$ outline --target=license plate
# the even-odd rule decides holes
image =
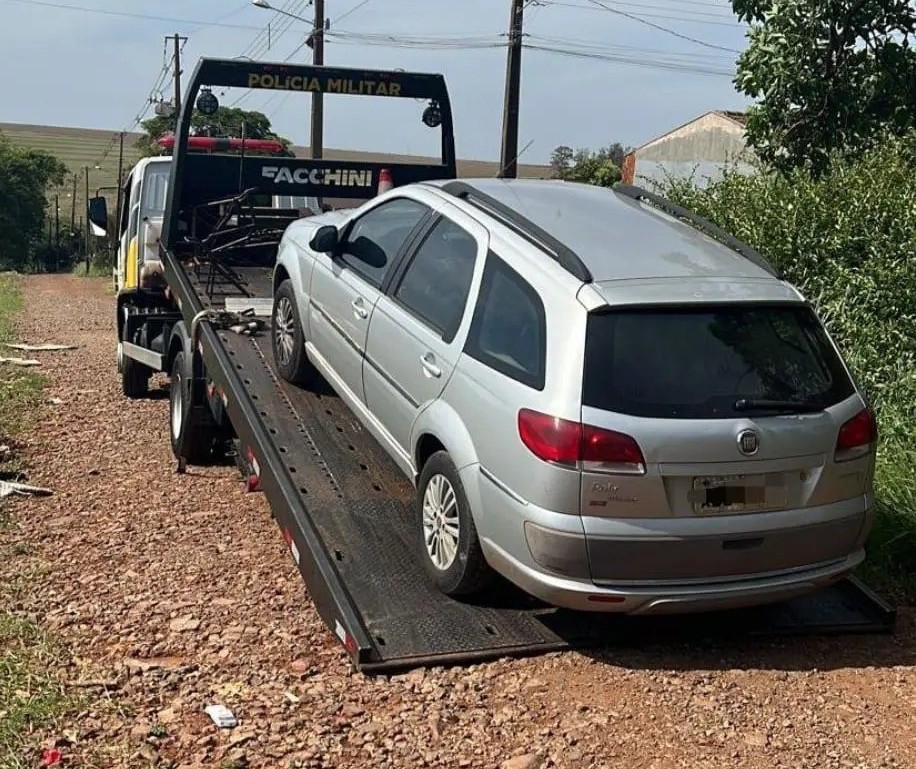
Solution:
[[[763,511],[784,508],[787,503],[787,490],[784,477],[780,474],[761,474],[757,475],[738,475],[704,476],[694,478],[691,499],[695,512],[702,514],[730,514]]]

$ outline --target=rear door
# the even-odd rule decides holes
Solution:
[[[765,512],[828,503],[853,493],[837,485],[831,468],[840,425],[863,407],[849,376],[812,311],[804,305],[768,305],[734,304],[637,308],[590,314],[587,329],[582,415],[583,423],[619,433],[634,441],[644,460],[644,474],[637,468],[587,463],[583,471],[581,501],[584,516],[674,518]]]
[[[311,343],[332,372],[357,400],[365,401],[362,375],[362,362],[365,349],[370,317],[381,292],[381,288],[416,227],[430,213],[427,206],[408,198],[394,198],[386,201],[362,214],[347,226],[338,255],[318,254],[312,278],[309,311]]]
[[[489,244],[486,229],[465,216],[460,221],[442,216],[427,232],[399,272],[387,294],[379,299],[370,324],[364,373],[367,404],[406,455],[410,457],[410,439],[412,427],[421,411],[440,395],[457,362],[464,340],[461,330],[476,264],[484,259]]]

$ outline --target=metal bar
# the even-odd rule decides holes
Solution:
[[[160,354],[129,342],[122,342],[122,351],[123,355],[139,362],[157,371],[162,371],[164,366],[164,356]]]

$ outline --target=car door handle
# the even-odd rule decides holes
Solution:
[[[365,308],[364,303],[362,298],[357,298],[350,303],[353,308],[354,313],[358,318],[365,319],[368,315],[368,310]]]
[[[435,363],[435,358],[430,352],[420,357],[421,366],[428,375],[435,378],[441,377],[442,371]]]

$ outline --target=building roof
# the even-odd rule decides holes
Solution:
[[[597,281],[662,278],[773,278],[769,273],[745,257],[685,223],[652,207],[601,187],[561,181],[521,179],[512,180],[487,178],[462,181],[522,215],[535,225],[576,253]]]
[[[638,153],[641,150],[653,145],[710,115],[716,115],[726,119],[738,125],[743,128],[746,126],[747,114],[744,112],[728,110],[711,110],[692,119],[651,139],[638,147],[634,148],[630,154]]]

